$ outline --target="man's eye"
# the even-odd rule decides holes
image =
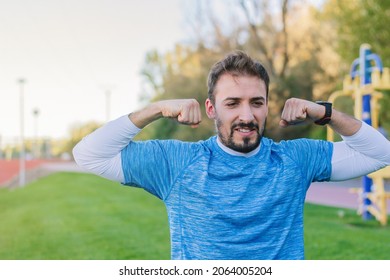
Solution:
[[[260,107],[265,104],[262,102],[253,102],[253,104],[252,102],[253,106],[258,107]]]
[[[226,106],[229,107],[234,107],[238,104],[234,102],[230,103],[227,103]]]

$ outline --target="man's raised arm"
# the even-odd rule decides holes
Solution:
[[[124,178],[121,160],[121,152],[137,134],[140,130],[150,123],[162,117],[172,118],[177,119],[178,122],[196,127],[201,122],[201,115],[199,103],[193,99],[185,99],[181,100],[166,100],[153,103],[143,109],[121,117],[104,125],[82,139],[73,149],[73,155],[77,164],[90,172],[115,181],[124,182]]]
[[[334,143],[334,147],[332,157],[332,169],[331,180],[334,181],[350,179],[365,175],[390,165],[390,142],[374,128],[348,115],[333,109],[329,124],[334,131],[341,135],[343,141]],[[313,121],[320,119],[325,115],[325,106],[313,102],[295,98],[291,98],[286,103],[281,118],[280,125],[284,127],[298,123],[310,119]]]
[[[197,127],[201,121],[201,113],[199,103],[194,99],[178,99],[176,100],[165,100],[156,102],[151,104],[144,109],[130,114],[129,117],[132,122],[139,128],[143,128],[150,123],[162,117],[167,118],[171,118],[175,119],[180,123]]]

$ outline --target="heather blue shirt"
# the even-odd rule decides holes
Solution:
[[[260,152],[250,157],[233,156],[223,151],[216,142],[216,136],[204,141],[191,143],[172,140],[160,141],[156,140],[139,142],[132,141],[122,152],[122,164],[126,185],[141,187],[164,201],[168,212],[171,238],[171,259],[304,259],[303,222],[303,211],[306,192],[312,182],[329,180],[331,172],[331,158],[333,146],[330,142],[302,139],[276,143],[267,138],[262,138]]]

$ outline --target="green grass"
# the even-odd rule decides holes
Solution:
[[[381,226],[377,220],[363,221],[361,217],[356,214],[356,210],[327,207],[323,206],[306,204],[305,209],[305,255],[306,259],[339,260],[390,260],[390,226]]]
[[[170,259],[169,231],[166,212],[163,203],[143,190],[126,187],[92,175],[73,173],[57,173],[41,179],[23,188],[12,190],[0,189],[0,259],[62,259],[92,259],[96,260],[123,259]],[[305,254],[307,259],[390,259],[390,226],[382,227],[375,221],[365,222],[352,210],[326,207],[308,204],[305,208]],[[344,211],[341,218],[339,211]]]
[[[119,184],[92,175],[73,173],[57,173],[41,179],[21,189],[11,190],[0,190],[0,259],[115,259],[170,259],[169,232],[165,207],[162,202],[140,189],[124,187]]]

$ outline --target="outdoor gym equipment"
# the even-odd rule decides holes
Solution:
[[[344,78],[343,85],[343,90],[337,91],[331,94],[329,98],[329,102],[335,103],[336,99],[343,96],[347,96],[354,99],[354,116],[377,129],[379,120],[379,101],[383,96],[382,90],[390,90],[390,68],[383,68],[381,58],[376,54],[371,52],[371,47],[367,43],[360,46],[360,57],[354,60],[351,66],[350,74]],[[385,193],[384,180],[390,178],[390,166],[363,177],[362,180],[362,188],[355,188],[350,190],[359,194],[360,199],[358,213],[366,220],[371,219],[373,215],[384,226],[387,222],[387,199],[390,199],[390,193]],[[334,133],[328,126],[327,131],[327,137],[328,141],[334,141]]]

